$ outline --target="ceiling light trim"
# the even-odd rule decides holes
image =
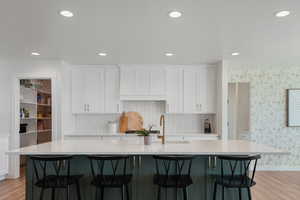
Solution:
[[[31,55],[34,56],[40,56],[41,54],[40,53],[35,51],[36,52],[31,52]]]
[[[182,17],[182,12],[175,10],[171,11],[170,11],[168,15],[169,15],[170,18],[176,18],[174,19]]]
[[[282,10],[277,12],[276,11],[275,16],[278,18],[283,18],[289,16],[291,13],[291,11],[287,10]]]
[[[74,16],[73,12],[72,12],[68,10],[62,10],[59,12],[61,16],[68,18],[70,18]]]

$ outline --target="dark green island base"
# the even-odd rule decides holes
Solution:
[[[155,164],[151,155],[133,155],[129,167],[133,175],[133,179],[130,185],[130,196],[132,200],[157,200],[157,186],[153,185],[153,176],[155,173]],[[213,198],[214,175],[220,174],[220,167],[219,163],[213,164],[214,159],[210,159],[209,156],[198,156],[193,162],[191,174],[194,183],[188,189],[188,200],[212,200]],[[89,159],[85,156],[75,156],[71,163],[71,168],[72,174],[80,174],[84,175],[80,182],[82,200],[88,200],[95,199],[95,188],[90,184],[91,180],[91,173]],[[28,158],[26,176],[26,200],[35,200],[39,199],[40,189],[37,187],[33,186],[34,181],[33,168],[31,161]],[[167,192],[167,200],[183,199],[182,191],[178,189],[177,198],[175,189],[167,189],[169,190],[162,189],[161,199],[165,199],[166,193]],[[105,189],[104,195],[104,199],[111,200],[121,200],[121,193],[120,189]],[[225,189],[225,200],[231,200],[238,199],[238,189]],[[61,189],[56,191],[56,200],[65,200],[65,192]],[[44,197],[45,200],[51,200],[51,189],[45,190]],[[70,192],[72,200],[76,200],[75,186],[71,186]],[[243,199],[248,199],[247,192],[243,190],[242,195]],[[217,199],[221,199],[221,188],[218,189]]]

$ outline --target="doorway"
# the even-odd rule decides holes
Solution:
[[[247,82],[238,82],[236,83],[229,83],[228,86],[228,138],[232,140],[236,140],[241,139],[243,134],[247,134],[249,132],[250,128],[250,84]]]
[[[49,141],[56,140],[59,136],[57,134],[58,123],[57,102],[57,81],[56,74],[17,74],[13,80],[13,97],[14,101],[12,109],[12,132],[10,136],[9,149],[15,149],[32,145],[44,143]],[[18,178],[20,175],[20,166],[24,166],[24,159],[17,155],[11,155],[9,158],[9,169],[8,178]]]
[[[19,115],[20,119],[19,129],[20,139],[20,148],[43,143],[50,142],[52,139],[52,98],[51,79],[20,79],[20,96],[19,103],[20,111]],[[26,167],[26,157],[21,155],[20,160],[20,167]]]

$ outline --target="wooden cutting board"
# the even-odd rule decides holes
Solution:
[[[130,131],[142,130],[143,128],[143,117],[137,112],[125,112],[127,113],[123,113],[120,119],[120,132],[124,133],[125,132],[129,130]]]

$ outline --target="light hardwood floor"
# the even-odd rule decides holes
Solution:
[[[257,172],[256,181],[257,185],[253,187],[252,192],[253,200],[300,200],[300,172]],[[7,180],[0,182],[0,200],[24,200],[25,190],[25,180],[23,175],[20,179],[12,180]]]

